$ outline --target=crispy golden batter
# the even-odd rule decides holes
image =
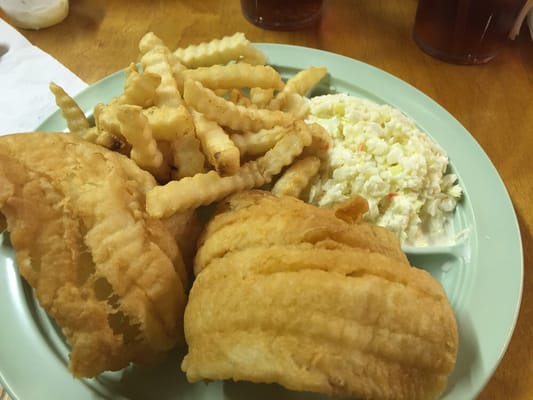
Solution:
[[[144,201],[145,193],[156,184],[153,177],[126,157],[85,141],[73,134],[27,133],[0,137],[0,213],[6,217],[20,272],[34,289],[39,302],[61,327],[71,348],[70,369],[75,376],[93,376],[105,370],[119,370],[131,362],[150,363],[155,361],[182,339],[182,317],[186,299],[187,274],[175,238],[162,222],[146,215]]]
[[[185,333],[189,351],[181,365],[189,381],[228,379],[278,383],[290,389],[369,399],[435,399],[442,393],[455,362],[458,344],[456,321],[442,286],[426,272],[410,266],[394,236],[383,228],[348,222],[335,216],[336,210],[315,208],[291,197],[277,198],[264,192],[255,191],[235,195],[228,199],[208,225],[197,254],[196,276],[185,313]]]
[[[223,256],[227,252],[238,251],[249,247],[288,244],[308,243],[325,248],[347,246],[381,253],[407,264],[407,259],[399,244],[390,231],[365,224],[358,225],[356,230],[351,224],[342,222],[333,216],[330,209],[303,206],[302,202],[295,199],[284,198],[282,204],[275,196],[264,195],[260,192],[252,192],[245,196],[236,196],[219,207],[225,207],[225,212],[221,213],[207,225],[199,243],[200,249],[197,254],[194,267],[196,275],[216,258]],[[241,223],[246,219],[250,223]],[[253,225],[253,234],[249,231]]]

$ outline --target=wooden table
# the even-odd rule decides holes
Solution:
[[[287,43],[328,50],[354,58],[385,70],[418,88],[442,105],[470,131],[494,163],[510,194],[519,220],[524,250],[525,275],[523,300],[517,326],[508,349],[500,365],[478,399],[533,399],[533,391],[533,245],[532,233],[533,227],[533,155],[533,44],[526,30],[495,59],[484,66],[457,66],[438,61],[421,52],[410,37],[416,6],[416,0],[393,1],[385,0],[362,1],[328,0],[320,28],[290,32],[267,31],[253,26],[242,17],[238,0],[174,1],[108,0],[71,0],[71,10],[66,20],[58,25],[39,31],[20,30],[30,41],[55,57],[88,83],[92,83],[136,60],[138,39],[146,32],[152,31],[162,38],[170,48],[207,40],[241,31],[253,42]]]

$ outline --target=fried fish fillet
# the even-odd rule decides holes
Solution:
[[[395,236],[385,229],[361,223],[349,223],[337,217],[333,209],[320,209],[289,197],[278,198],[263,192],[254,191],[231,196],[207,226],[197,254],[196,276],[185,312],[185,330],[188,352],[181,365],[189,381],[228,379],[280,384],[289,389],[365,399],[436,399],[443,391],[455,363],[458,346],[458,335],[455,317],[442,286],[426,272],[410,266]]]
[[[153,363],[183,339],[182,318],[186,300],[187,273],[175,238],[162,221],[149,217],[145,211],[145,193],[156,184],[153,177],[124,156],[84,141],[74,134],[57,133],[28,133],[0,137],[0,213],[5,216],[21,274],[33,288],[40,304],[55,320],[62,330],[71,348],[70,369],[75,377],[92,377],[106,370],[119,370],[131,362]]]

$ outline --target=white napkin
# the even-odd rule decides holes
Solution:
[[[74,96],[88,85],[53,57],[32,44],[4,20],[0,19],[0,135],[18,132],[32,131],[49,115],[57,109],[54,98],[49,89],[49,85],[52,81],[61,86],[69,95]],[[1,55],[1,49],[8,46],[8,51]]]

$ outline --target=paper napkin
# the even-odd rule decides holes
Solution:
[[[0,135],[11,133],[33,131],[49,115],[57,109],[54,98],[49,89],[49,85],[52,81],[61,86],[69,95],[75,95],[88,86],[80,78],[50,55],[33,45],[22,35],[4,20],[0,19]],[[2,53],[7,47],[7,52]]]

